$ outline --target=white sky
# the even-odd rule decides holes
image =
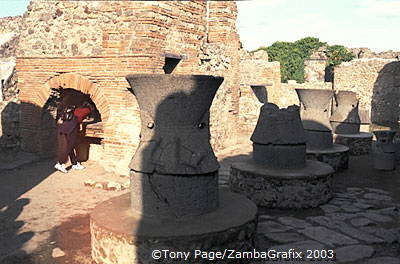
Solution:
[[[294,41],[309,36],[316,37],[330,45],[337,44],[349,47],[367,47],[377,52],[393,49],[400,52],[400,0],[250,0],[248,1],[237,1],[239,11],[237,24],[242,43],[245,49],[252,50],[262,46],[267,46],[276,41]],[[0,0],[0,17],[24,14],[30,0]]]
[[[308,36],[315,37],[331,45],[337,44],[352,48],[359,47],[367,47],[377,52],[388,50],[400,50],[400,0],[251,0],[237,2],[239,12],[237,25],[241,40],[245,49],[252,50],[262,46],[267,46],[276,41],[294,41]]]

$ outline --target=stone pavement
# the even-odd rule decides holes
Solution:
[[[337,261],[313,261],[309,263],[389,264],[400,263],[399,233],[400,223],[399,209],[400,205],[400,169],[389,172],[380,172],[372,170],[372,164],[369,156],[351,157],[349,169],[342,173],[335,174],[334,187],[336,195],[330,202],[317,208],[304,210],[285,210],[260,208],[259,213],[259,223],[256,245],[258,251],[272,249],[283,250],[292,248],[298,250],[315,250],[319,249],[334,250]],[[100,188],[92,188],[84,185],[85,181],[126,183],[127,177],[106,172],[95,162],[87,162],[85,171],[70,171],[67,175],[53,170],[53,161],[39,161],[10,170],[0,171],[0,264],[51,264],[56,263],[93,264],[90,255],[89,213],[96,204],[127,191],[107,191]],[[251,144],[235,145],[217,154],[221,163],[220,176],[221,187],[225,189],[229,173],[231,162],[247,160],[251,152]],[[304,261],[266,261],[257,263],[308,263]],[[320,250],[311,253],[323,255],[330,252]]]
[[[349,170],[335,174],[335,197],[326,204],[313,209],[301,210],[285,210],[261,208],[257,233],[256,247],[260,251],[271,249],[283,251],[290,248],[307,253],[314,253],[316,258],[307,259],[307,254],[302,261],[297,260],[265,261],[264,263],[346,263],[390,264],[400,263],[400,200],[397,192],[392,192],[399,189],[399,169],[389,172],[381,172],[372,169],[371,155],[359,157],[351,157]],[[251,144],[242,144],[217,153],[221,163],[220,174],[220,182],[221,186],[227,187],[231,163],[245,160],[251,158]],[[329,261],[330,249],[336,257],[336,261]],[[325,259],[318,259],[318,254],[322,255],[327,254]],[[387,191],[375,186],[391,190]]]

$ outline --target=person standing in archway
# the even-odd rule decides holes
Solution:
[[[58,170],[64,173],[68,172],[66,169],[65,163],[67,162],[69,155],[72,164],[75,165],[77,164],[76,158],[74,154],[74,150],[73,150],[77,136],[79,128],[79,123],[78,119],[74,114],[75,106],[67,106],[62,112],[61,118],[62,122],[58,129],[57,137],[58,145],[57,162],[54,167]]]
[[[87,101],[84,101],[81,105],[81,106],[75,109],[74,112],[74,116],[76,117],[79,124],[78,128],[79,127],[74,146],[72,150],[71,149],[70,157],[73,156],[75,160],[75,164],[74,162],[71,169],[75,169],[80,170],[85,168],[81,163],[77,161],[76,157],[77,153],[77,148],[78,144],[84,141],[86,127],[85,125],[95,120],[92,118],[88,118],[93,110],[93,106]]]

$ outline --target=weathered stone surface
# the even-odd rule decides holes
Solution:
[[[138,172],[151,173],[156,172],[166,174],[180,174],[185,175],[215,172],[219,167],[218,163],[209,142],[209,109],[216,92],[223,81],[223,77],[218,77],[202,75],[185,75],[140,74],[136,75],[130,75],[126,77],[131,86],[139,105],[142,125],[140,143],[130,164],[130,168]]]
[[[390,201],[393,199],[389,196],[384,194],[368,193],[363,196],[363,197],[367,199],[373,200],[386,201]]]
[[[361,122],[358,111],[358,101],[357,94],[351,91],[340,91],[334,95],[335,103],[333,104],[332,113],[330,120],[332,127],[332,132],[339,134],[355,134],[359,132]]]
[[[299,98],[301,105],[301,118],[303,123],[304,129],[308,130],[325,131],[331,131],[328,112],[330,102],[332,98],[333,94],[333,90],[311,89],[296,89],[297,94]]]
[[[396,264],[400,264],[400,259],[397,257],[375,257],[377,258],[372,258],[364,261],[363,264]]]
[[[201,216],[191,217],[177,221],[160,221],[149,218],[143,218],[138,214],[132,214],[130,208],[130,199],[128,194],[113,198],[102,203],[96,207],[91,215],[91,228],[92,255],[95,262],[108,264],[123,263],[131,264],[142,263],[160,263],[151,258],[151,252],[156,249],[165,249],[173,251],[193,251],[200,248],[205,251],[230,249],[249,250],[253,247],[252,242],[254,238],[256,229],[256,218],[257,208],[252,202],[236,194],[222,192],[220,199],[220,206],[218,210]],[[190,259],[188,262],[199,263],[199,259]],[[163,263],[171,260],[163,260]]]
[[[384,223],[393,221],[393,218],[389,216],[375,213],[371,212],[364,212],[359,214],[362,215],[376,222],[380,222]]]
[[[263,234],[267,233],[284,232],[293,229],[292,227],[286,226],[278,223],[274,221],[265,221],[260,223],[259,223],[257,227],[257,233],[261,233]]]
[[[380,238],[385,241],[385,242],[390,244],[394,242],[399,240],[399,238],[396,234],[396,230],[391,229],[387,229],[380,227],[370,226],[366,226],[364,227],[360,227],[360,229],[366,232],[368,232]]]
[[[339,211],[340,209],[340,207],[330,204],[324,204],[326,205],[321,205],[320,207],[326,214]]]
[[[281,233],[272,232],[268,233],[263,233],[264,236],[269,240],[273,242],[280,243],[288,243],[293,242],[302,241],[306,240],[306,237],[295,232],[287,232]]]
[[[314,240],[318,241],[331,247],[336,246],[349,245],[358,243],[357,241],[345,235],[341,234],[337,232],[324,227],[307,227],[307,228],[297,231],[299,232]]]
[[[373,225],[376,225],[376,223],[370,219],[368,218],[355,218],[350,221],[352,225],[353,225],[357,227]]]
[[[338,263],[347,263],[371,257],[375,252],[374,248],[370,246],[362,245],[350,245],[352,246],[347,246],[335,249],[335,251],[337,258],[336,258]]]
[[[356,156],[365,155],[371,152],[372,146],[372,133],[361,132],[360,133],[351,135],[349,134],[338,134],[334,135],[334,140],[335,144],[340,144],[349,147],[349,154],[353,156]]]
[[[279,217],[278,220],[280,222],[283,224],[293,227],[298,229],[308,227],[312,225],[304,220],[293,217]]]
[[[335,171],[335,172],[339,172],[343,170],[348,169],[349,157],[349,148],[345,146],[336,144],[334,144],[332,149],[320,150],[311,150],[307,149],[306,159],[310,160],[314,160],[322,162],[327,164],[331,166]]]
[[[388,125],[391,124],[396,125],[399,116],[398,107],[398,102],[397,97],[398,91],[397,87],[398,81],[398,77],[400,73],[400,64],[398,60],[393,57],[388,59],[378,58],[371,58],[355,59],[349,62],[342,63],[335,68],[335,90],[347,90],[355,92],[360,96],[359,109],[360,107],[360,115],[363,122],[369,122]],[[363,115],[365,118],[363,121]]]
[[[261,107],[260,115],[255,129],[251,139],[254,143],[263,144],[289,145],[302,144],[306,143],[306,138],[300,117],[300,111],[298,106],[294,105],[287,108],[280,109],[276,104],[268,103]]]
[[[199,215],[210,212],[216,209],[218,205],[218,172],[202,175],[192,175],[191,177],[171,174],[167,175],[155,173],[150,174],[131,171],[131,207],[133,211],[149,217],[166,218],[177,218],[194,215]]]
[[[332,196],[332,168],[325,164],[313,161],[307,161],[307,166],[299,169],[275,170],[269,169],[248,161],[250,162],[234,163],[232,165],[229,186],[232,191],[242,193],[252,200],[257,204],[261,206],[276,208],[302,208],[315,207],[328,201]]]

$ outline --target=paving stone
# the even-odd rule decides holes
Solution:
[[[330,213],[337,212],[341,210],[341,208],[337,206],[329,204],[324,204],[326,205],[321,205],[320,208],[326,213]]]
[[[261,215],[258,217],[258,221],[260,222],[274,219],[274,217],[269,215]]]
[[[277,243],[287,243],[301,241],[306,240],[306,238],[302,235],[298,233],[294,232],[286,232],[282,233],[264,233],[264,235],[267,239]]]
[[[393,229],[387,229],[380,227],[364,226],[366,227],[360,227],[361,230],[367,232],[368,232],[380,238],[386,242],[386,243],[391,244],[397,241],[398,241],[399,237],[398,238],[397,230]]]
[[[337,198],[339,198],[347,200],[351,200],[357,198],[355,197],[357,196],[352,193],[350,193],[346,192],[348,193],[341,192],[337,192],[339,193],[335,193],[334,197]]]
[[[390,195],[390,192],[382,190],[383,189],[369,188],[364,188],[367,190],[371,192],[373,192],[386,195]]]
[[[342,205],[340,208],[344,211],[348,213],[353,213],[362,211],[360,209],[360,208],[357,207],[353,205]]]
[[[311,224],[301,219],[300,219],[293,217],[280,217],[279,216],[278,221],[285,225],[290,226],[296,228],[303,228],[311,226]]]
[[[341,221],[334,220],[331,218],[327,216],[316,216],[314,217],[307,217],[307,219],[311,220],[311,221],[323,226],[328,227],[334,227],[340,223]]]
[[[345,234],[351,237],[368,243],[369,244],[382,243],[385,241],[364,231],[362,231],[349,225],[345,223],[337,224],[334,228]]]
[[[291,227],[285,226],[273,221],[265,221],[258,224],[257,233],[262,233],[262,234],[274,232],[283,232],[288,231],[292,229]]]
[[[342,221],[353,218],[357,216],[357,214],[343,213],[331,213],[333,214],[329,214],[329,218],[330,217],[334,220],[338,221]]]
[[[376,222],[372,221],[371,219],[362,217],[363,218],[357,218],[353,219],[350,221],[352,225],[358,227],[372,225],[376,225]]]
[[[355,187],[351,187],[347,188],[347,191],[352,192],[361,192],[365,191],[361,188]]]
[[[381,214],[389,216],[399,216],[399,211],[398,207],[392,206],[394,207],[382,208],[383,209],[369,210],[368,212],[379,214]]]
[[[372,193],[368,193],[363,196],[363,197],[367,199],[382,201],[390,201],[393,199],[390,196],[382,194]]]
[[[353,204],[354,206],[359,208],[362,209],[367,209],[374,208],[375,206],[369,203],[361,202],[357,202]]]
[[[356,244],[359,242],[345,235],[341,234],[337,232],[321,226],[317,226],[319,227],[308,227],[304,229],[298,231],[298,232],[307,236],[308,237],[317,241],[325,244],[329,246],[340,246],[345,245]]]
[[[365,264],[400,264],[400,258],[398,257],[376,257],[368,260],[364,260],[366,261],[362,263]]]
[[[365,213],[361,213],[361,215],[365,216],[365,217],[377,222],[385,223],[393,221],[393,218],[389,216],[375,213],[369,212],[363,212]]]
[[[268,249],[273,249],[283,251],[291,249],[293,249],[297,251],[301,251],[306,252],[307,250],[311,250],[326,249],[326,246],[316,241],[312,240],[303,240],[305,241],[301,241],[287,244],[279,245],[272,246],[271,248]]]
[[[347,246],[335,249],[336,257],[336,262],[334,263],[346,263],[360,260],[371,257],[375,252],[374,248],[370,246],[362,245],[350,245],[352,246]]]

